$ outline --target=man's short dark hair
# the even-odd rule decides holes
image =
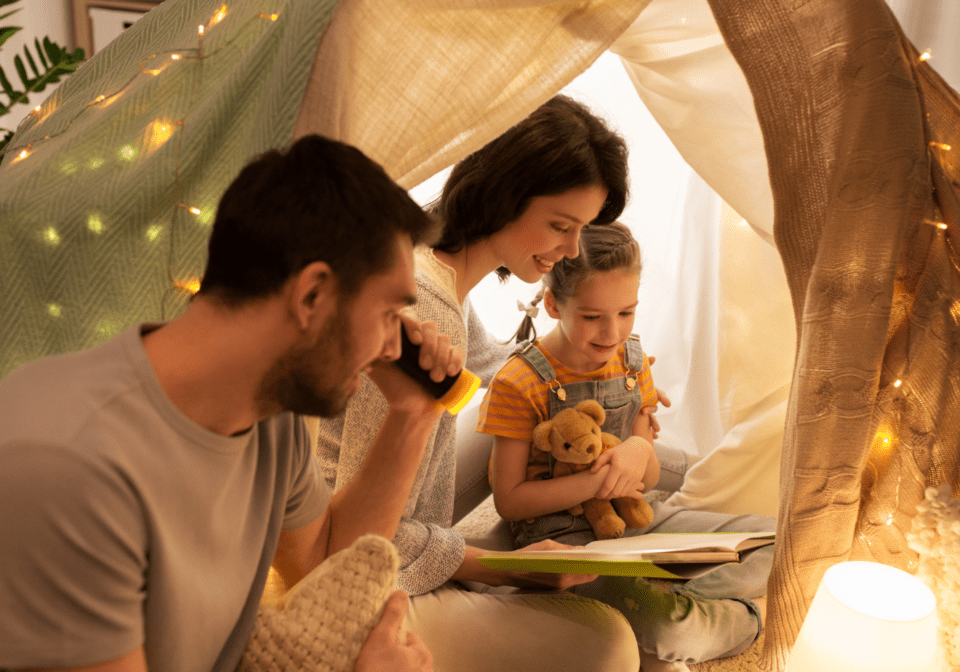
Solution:
[[[315,135],[302,137],[285,151],[268,151],[248,164],[223,194],[208,245],[208,263],[199,294],[216,297],[232,306],[278,292],[289,278],[314,261],[324,261],[334,270],[341,295],[351,298],[370,276],[388,271],[396,261],[396,234],[408,234],[415,244],[432,242],[437,227],[431,217],[377,164],[352,146]]]

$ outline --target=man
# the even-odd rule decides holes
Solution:
[[[439,408],[419,387],[388,362],[398,357],[400,322],[421,347],[421,363],[437,380],[462,368],[462,357],[433,327],[401,314],[414,300],[412,247],[433,235],[432,221],[379,167],[354,148],[312,135],[297,142],[285,153],[270,152],[248,165],[223,195],[211,236],[207,269],[199,293],[181,316],[163,325],[138,325],[114,340],[89,351],[47,358],[19,368],[0,385],[0,669],[77,669],[114,672],[234,670],[249,638],[270,563],[291,586],[326,558],[368,532],[392,538]],[[390,402],[390,409],[368,463],[354,483],[332,498],[316,472],[302,415],[336,415],[360,386],[360,372],[367,372]],[[431,656],[417,636],[401,636],[407,597],[395,594],[361,652],[356,669],[422,670],[431,668]]]

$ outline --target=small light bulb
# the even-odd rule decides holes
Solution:
[[[28,150],[24,149],[19,154],[17,158],[22,159],[26,158],[29,154]]]
[[[199,25],[198,28],[198,33],[199,35],[203,35],[204,31],[204,27],[203,25]]]
[[[925,61],[929,60],[932,56],[930,50],[925,50],[920,56],[920,61]]]
[[[278,14],[274,13],[269,16],[271,21],[276,21],[278,17]]]
[[[898,388],[902,385],[902,381],[899,379],[893,383],[894,388]]]
[[[201,210],[199,208],[195,207],[190,207],[189,210],[192,214],[196,215],[200,215],[201,214]]]
[[[171,57],[172,60],[179,60],[182,58],[180,54],[172,54]]]
[[[938,223],[938,228],[942,230],[946,230],[948,227],[949,226],[945,223],[941,222],[942,223]]]
[[[929,145],[945,151],[949,151],[952,149],[951,145],[934,141],[930,141]]]
[[[40,112],[41,108],[41,106],[39,105],[34,108],[34,112]]]

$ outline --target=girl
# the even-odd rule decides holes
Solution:
[[[481,406],[477,430],[495,436],[491,473],[496,509],[511,524],[517,547],[548,539],[579,546],[596,539],[587,520],[564,511],[590,498],[639,497],[659,482],[659,467],[652,444],[654,436],[650,416],[638,413],[641,408],[658,403],[647,360],[633,331],[640,274],[639,248],[627,227],[618,222],[604,227],[587,226],[581,233],[581,256],[556,263],[543,280],[542,302],[557,325],[542,339],[527,340],[533,325],[529,313],[517,333],[518,349],[496,375]],[[733,655],[748,647],[760,633],[762,601],[772,560],[772,547],[767,547],[738,565],[728,565],[703,577],[657,590],[644,580],[627,577],[602,577],[573,589],[578,595],[589,595],[619,609],[630,622],[639,644],[643,671],[686,669],[685,663]],[[549,479],[549,463],[533,465],[543,478],[527,481],[532,431],[538,423],[587,398],[596,399],[607,411],[602,430],[617,435],[624,443],[598,457],[590,471]],[[627,537],[647,532],[774,531],[775,521],[757,516],[735,516],[688,510],[653,502],[655,518],[646,529],[627,529]]]
[[[564,96],[556,96],[508,131],[454,166],[438,201],[430,207],[444,228],[438,244],[416,251],[417,302],[414,307],[421,320],[435,323],[439,332],[464,351],[467,367],[487,382],[512,350],[489,339],[467,298],[468,291],[493,271],[503,278],[513,274],[526,282],[537,282],[564,257],[577,257],[580,230],[587,224],[606,225],[618,218],[627,198],[627,152],[624,140],[582,105]],[[481,549],[470,547],[451,524],[455,497],[456,418],[444,413],[427,444],[394,541],[401,559],[397,586],[412,595],[406,627],[420,635],[432,653],[437,670],[534,670],[553,668],[637,671],[638,661],[632,634],[624,619],[611,607],[563,593],[532,597],[464,591],[451,581],[481,584],[566,588],[585,579],[568,575],[534,575],[490,570],[477,561]],[[387,407],[378,389],[366,379],[341,416],[320,422],[317,454],[323,476],[335,491],[344,486],[363,468],[376,468],[363,463],[369,449]],[[577,618],[575,614],[589,612],[590,618]]]

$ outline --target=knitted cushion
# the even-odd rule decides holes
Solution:
[[[359,539],[350,547],[331,556],[282,596],[277,606],[261,605],[253,634],[237,672],[275,672],[295,670],[305,672],[345,672],[353,670],[360,650],[374,626],[378,622],[385,602],[394,589],[399,561],[394,545],[382,537],[367,535]]]

